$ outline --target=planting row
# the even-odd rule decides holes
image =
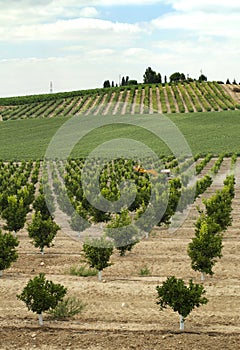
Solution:
[[[199,112],[240,109],[240,105],[225,91],[221,85],[215,82],[206,82],[204,83],[194,82],[189,83],[173,84],[139,85],[135,86],[92,90],[81,91],[69,95],[65,98],[60,94],[46,95],[49,96],[46,100],[30,99],[26,99],[25,104],[14,105],[6,107],[1,110],[1,115],[3,120],[10,120],[30,118],[49,118],[59,116],[85,115],[90,114],[98,115],[135,114],[162,113],[172,113]]]

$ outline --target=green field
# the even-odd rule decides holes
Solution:
[[[215,154],[226,153],[235,153],[240,154],[240,111],[229,111],[202,113],[168,114],[168,118],[172,120],[185,137],[191,149],[193,154],[200,153],[205,154],[211,152]],[[0,123],[0,136],[1,142],[0,155],[0,159],[5,160],[15,160],[42,159],[49,143],[52,137],[68,118],[58,117],[60,118],[42,119],[30,119],[10,121]],[[132,126],[124,125],[110,125],[93,131],[82,139],[81,143],[74,148],[73,156],[85,156],[98,145],[109,140],[122,137],[135,139],[143,142],[160,154],[167,154],[171,151],[162,143],[154,137],[150,133]],[[148,117],[146,115],[146,127]],[[160,116],[155,115],[157,119]]]

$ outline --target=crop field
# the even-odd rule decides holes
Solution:
[[[217,350],[221,349],[238,350],[240,341],[240,234],[239,206],[240,202],[240,134],[239,130],[240,100],[232,85],[193,82],[189,84],[167,85],[140,85],[131,87],[89,90],[64,93],[0,99],[0,230],[4,233],[10,231],[18,239],[17,258],[10,267],[4,268],[0,277],[0,349],[49,349],[76,349],[101,350],[106,349]],[[67,287],[67,296],[81,300],[84,305],[82,312],[70,317],[53,317],[48,312],[43,313],[44,324],[39,327],[37,314],[27,309],[26,305],[17,297],[29,281],[40,273],[44,273],[47,279]],[[189,245],[197,235],[197,221],[200,216],[200,211],[206,213],[208,203],[217,205],[219,199],[221,206],[211,214],[223,220],[230,207],[231,219],[221,233],[222,243],[222,256],[215,259],[213,267],[213,275],[206,274],[205,281],[201,280],[201,272],[193,270],[189,253]],[[188,283],[190,279],[204,286],[208,303],[194,309],[186,319],[184,332],[179,330],[179,315],[170,308],[161,310],[157,302],[157,288],[171,275]],[[114,241],[114,247],[109,266],[102,270],[102,280],[98,280],[97,271],[89,266],[84,253],[84,242],[90,238],[98,237],[103,234]],[[66,141],[81,134],[81,126],[92,117],[96,123],[74,146],[67,158],[48,157],[47,148],[62,127],[75,118],[80,120],[72,135],[66,129]],[[149,131],[163,121],[162,113],[184,137],[192,154],[175,155],[162,139]],[[38,212],[50,216],[60,227],[49,245],[45,244],[43,249],[36,243],[41,235],[29,235]],[[111,231],[118,220],[126,218],[138,231],[127,231],[129,248],[123,252]],[[122,141],[117,145],[118,156],[114,158],[87,157],[94,149],[114,139]],[[157,154],[157,158],[141,157],[141,151],[131,158],[126,139],[141,141]],[[113,123],[98,127],[98,118],[106,119],[109,114]],[[127,122],[133,118],[143,118],[142,128]],[[64,137],[55,147],[68,147]],[[126,122],[118,123],[113,120],[122,116]],[[129,158],[120,153],[127,148]],[[175,135],[171,128],[166,132]]]
[[[28,235],[27,225],[32,221],[32,205],[30,205],[25,226],[16,233],[19,240],[18,259],[9,269],[5,270],[1,279],[0,293],[1,303],[1,349],[119,349],[187,349],[217,349],[221,348],[235,350],[239,348],[240,331],[239,302],[240,293],[239,256],[240,243],[239,234],[240,223],[239,219],[240,181],[240,158],[235,159],[236,163],[229,157],[214,157],[210,154],[204,158],[197,157],[193,160],[197,176],[196,181],[202,184],[192,203],[188,206],[184,222],[174,232],[163,223],[153,227],[148,238],[143,238],[124,256],[120,256],[118,251],[114,250],[111,260],[112,265],[103,271],[103,279],[100,283],[95,276],[82,277],[70,273],[72,269],[85,265],[83,261],[82,240],[75,236],[64,227],[57,234],[54,240],[54,246],[45,249],[45,255],[41,254],[38,248],[34,247]],[[170,310],[160,311],[156,301],[156,286],[161,284],[170,274],[187,281],[191,278],[196,282],[200,283],[200,273],[192,270],[190,259],[187,253],[187,247],[194,234],[194,224],[198,216],[197,206],[203,207],[202,198],[209,198],[223,187],[223,182],[230,173],[235,175],[235,196],[232,203],[232,224],[224,233],[222,258],[217,261],[212,278],[207,276],[204,283],[209,303],[193,311],[187,319],[185,332],[180,332],[176,313]],[[46,273],[47,278],[68,287],[68,295],[80,298],[86,305],[81,314],[66,320],[52,319],[48,314],[44,314],[44,326],[38,327],[37,315],[27,310],[26,306],[16,298],[28,281],[40,272]],[[42,164],[39,162],[1,163],[1,194],[17,193],[28,198],[34,185],[34,197],[31,202],[39,195],[40,183],[46,181]],[[71,212],[62,199],[64,191],[58,177],[64,176],[69,197],[76,209],[79,200],[83,203],[83,198],[78,197],[79,178],[83,160],[72,160],[64,167],[61,162],[54,162],[50,167],[52,189],[58,187],[55,210],[65,220],[71,220]],[[111,182],[120,181],[119,175],[131,174],[140,187],[140,194],[145,193],[141,184],[146,184],[149,179],[148,175],[131,172],[133,163],[118,160],[114,164],[110,163],[102,174],[101,182],[106,188],[113,189],[108,193],[118,197],[118,192],[114,192]],[[179,169],[186,170],[189,166],[189,160],[183,160],[181,164],[176,164],[174,157],[167,156],[161,161],[170,167],[175,178],[180,178],[183,184],[183,177],[179,175]],[[97,215],[90,232],[100,230],[102,223]],[[203,186],[206,174],[212,179]],[[135,201],[136,208],[132,208],[134,214],[139,204]],[[111,178],[109,168],[116,175]],[[1,228],[7,221],[1,219]],[[4,202],[1,195],[1,211]],[[15,186],[8,186],[10,173],[10,182]]]
[[[193,154],[201,153],[206,154],[209,152],[216,154],[227,153],[239,153],[240,138],[239,127],[240,111],[223,111],[225,112],[173,114],[169,114],[168,117],[179,129],[186,139],[191,149]],[[60,117],[49,119],[39,119],[10,121],[0,123],[0,136],[1,142],[0,155],[0,159],[7,160],[26,160],[43,159],[48,145],[50,141],[57,131],[68,119]],[[170,154],[171,152],[166,145],[155,138],[145,130],[137,130],[136,127],[127,125],[114,125],[110,126],[106,126],[100,129],[95,129],[78,144],[73,151],[73,157],[87,156],[92,149],[98,145],[113,138],[125,137],[143,141],[158,154]],[[156,116],[160,121],[162,116]]]
[[[188,83],[148,85],[141,84],[134,86],[120,87],[104,89],[86,90],[53,94],[5,98],[0,98],[0,111],[1,119],[5,121],[10,120],[40,118],[67,117],[74,115],[86,115],[90,114],[99,115],[151,114],[184,113],[221,111],[234,110],[240,109],[240,101],[239,92],[235,92],[234,86],[230,85],[219,84],[215,82],[206,82],[204,83],[194,82]]]

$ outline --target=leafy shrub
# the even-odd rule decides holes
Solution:
[[[195,307],[198,307],[202,304],[206,304],[208,301],[208,299],[204,297],[205,291],[202,285],[198,284],[194,284],[192,280],[189,281],[189,286],[185,285],[184,281],[182,279],[178,279],[174,276],[170,276],[172,277],[168,277],[166,281],[162,283],[162,285],[156,287],[158,295],[157,297],[158,299],[157,303],[160,307],[160,311],[168,307],[167,306],[171,307],[174,311],[179,313],[180,317],[180,329],[183,330],[184,328],[184,321],[185,319]]]
[[[98,272],[98,270],[94,268],[87,268],[87,267],[83,265],[79,267],[75,266],[72,266],[70,269],[70,274],[72,275],[84,277],[92,276],[96,276]]]
[[[42,316],[42,312],[45,312],[56,307],[58,303],[62,301],[67,291],[67,288],[60,284],[56,284],[49,280],[46,281],[45,274],[41,273],[32,279],[30,279],[20,295],[17,295],[17,298],[25,303],[28,309],[35,313],[37,313],[39,318],[39,325],[43,324]]]
[[[2,274],[2,270],[4,270],[10,267],[12,263],[16,261],[18,257],[18,254],[16,248],[18,246],[19,242],[17,238],[15,237],[10,233],[3,233],[0,229],[0,278]]]
[[[148,267],[148,266],[145,265],[142,269],[141,267],[140,274],[142,276],[146,276],[150,275],[151,272],[150,271]]]
[[[81,300],[76,298],[77,297],[68,297],[59,302],[55,308],[49,310],[48,313],[49,314],[51,318],[58,319],[64,319],[72,317],[82,312],[86,305]]]

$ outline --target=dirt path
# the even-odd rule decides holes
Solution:
[[[92,114],[90,113],[94,112],[99,100],[101,97],[99,94],[94,100],[94,101],[91,102],[91,105],[86,109],[88,110],[85,110],[84,114],[87,115]]]
[[[121,91],[119,95],[118,101],[117,102],[113,111],[113,115],[118,114],[116,113],[120,110],[119,109],[121,106],[123,102],[122,99],[123,92]]]
[[[128,103],[130,92],[128,89],[126,96],[125,101],[121,101],[123,102],[123,105],[121,111],[121,115],[124,115],[126,112],[126,110]]]
[[[160,100],[160,96],[159,89],[157,86],[156,88],[157,101],[158,105],[158,112],[162,114],[163,112],[162,113],[162,108]]]
[[[107,115],[110,108],[111,106],[112,108],[113,100],[114,98],[116,93],[114,91],[111,96],[110,100],[106,105],[106,106],[102,114],[105,115]]]
[[[166,89],[167,88],[163,87],[164,97],[165,95],[165,100],[167,108],[167,113],[171,113],[170,103],[169,102],[167,94]]]
[[[95,116],[101,113],[99,112],[106,107],[103,105],[107,105],[105,103],[106,97],[107,99],[107,94],[105,94],[103,98],[96,108],[94,110],[93,115],[95,115]]]

